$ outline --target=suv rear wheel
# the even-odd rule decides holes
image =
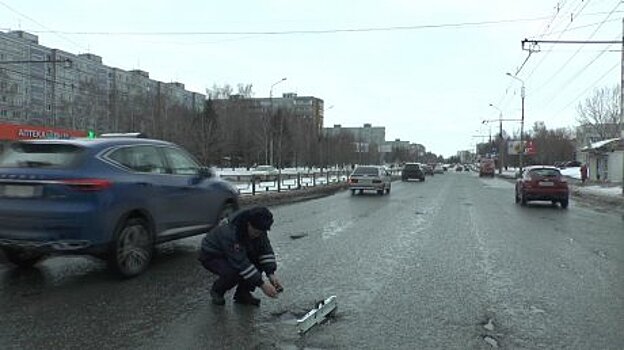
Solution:
[[[154,248],[153,236],[145,220],[137,217],[131,217],[121,224],[115,234],[115,237],[110,249],[109,264],[112,269],[124,277],[133,277],[138,275],[145,271],[152,260]]]

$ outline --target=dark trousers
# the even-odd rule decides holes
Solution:
[[[212,259],[205,259],[207,260],[200,259],[201,263],[206,269],[219,276],[217,280],[213,283],[212,289],[218,293],[223,294],[227,291],[238,285],[237,293],[252,292],[255,288],[255,286],[251,284],[246,280],[240,276],[239,271],[235,269],[228,263],[226,259],[220,258],[216,258]]]

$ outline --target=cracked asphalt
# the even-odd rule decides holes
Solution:
[[[473,173],[449,173],[418,182],[394,182],[390,196],[370,194],[352,196],[346,190],[325,198],[272,207],[277,221],[270,236],[278,257],[278,273],[286,289],[276,301],[263,297],[261,308],[232,305],[230,293],[225,307],[211,306],[207,291],[215,277],[201,267],[195,258],[201,236],[163,245],[148,272],[132,280],[120,280],[108,272],[104,263],[81,257],[57,257],[46,260],[34,269],[22,270],[0,264],[0,349],[477,349],[624,349],[624,216],[603,206],[598,211],[573,199],[567,211],[544,202],[522,207],[513,203],[513,183],[500,179],[480,179]],[[339,307],[335,316],[302,336],[297,334],[294,323],[318,301],[336,294]]]

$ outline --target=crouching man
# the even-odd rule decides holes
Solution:
[[[211,289],[210,294],[214,305],[225,305],[224,293],[237,286],[234,298],[235,303],[260,306],[260,299],[254,297],[251,293],[259,286],[267,297],[275,298],[283,286],[275,275],[276,267],[276,259],[267,234],[273,223],[272,213],[265,207],[255,207],[239,211],[220,223],[217,227],[208,232],[202,241],[199,260],[205,268],[218,276]],[[268,281],[263,279],[262,272],[266,274]]]

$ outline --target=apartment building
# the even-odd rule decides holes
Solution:
[[[200,111],[203,107],[205,96],[185,89],[184,84],[177,82],[161,82],[149,78],[149,73],[141,70],[132,70],[128,71],[104,65],[102,57],[91,53],[75,54],[58,49],[45,47],[39,44],[38,36],[22,31],[0,32],[0,118],[6,122],[67,128],[79,130],[94,129],[102,132],[111,131],[137,130],[147,125],[154,125],[156,121],[170,121],[181,115]]]

